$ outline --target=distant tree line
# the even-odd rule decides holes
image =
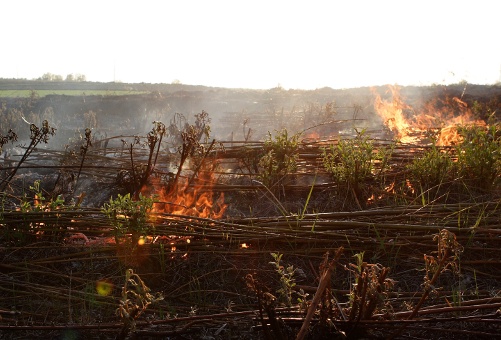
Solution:
[[[45,73],[40,77],[36,80],[43,81],[63,81],[63,77],[60,75],[49,73]],[[64,81],[71,82],[85,82],[86,80],[86,76],[82,74],[76,73],[78,74],[68,74],[64,80]]]

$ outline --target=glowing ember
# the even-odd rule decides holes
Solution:
[[[320,139],[320,135],[319,133],[315,131],[307,132],[303,140],[303,143],[308,144],[306,143],[318,141]]]
[[[138,245],[141,246],[145,244],[146,240],[144,237],[140,237],[138,241]]]
[[[407,189],[411,194],[415,194],[415,190],[410,181],[408,180],[410,179],[406,179],[406,185]]]

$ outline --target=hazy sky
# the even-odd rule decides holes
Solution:
[[[213,0],[140,1],[110,0],[87,1],[75,0],[54,1],[2,0],[0,16],[1,47],[0,62],[0,78],[37,78],[48,72],[66,77],[70,73],[82,73],[91,81],[110,81],[168,83],[178,80],[185,84],[265,89],[275,87],[312,89],[327,86],[335,88],[386,84],[417,85],[453,83],[465,80],[472,83],[491,84],[501,80],[501,51],[500,34],[501,6],[498,1],[382,0],[309,1]]]

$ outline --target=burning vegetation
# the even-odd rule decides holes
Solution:
[[[215,122],[206,110],[191,116],[176,112],[187,93],[156,94],[142,98],[153,103],[143,136],[124,116],[114,132],[99,126],[105,115],[97,107],[81,116],[84,125],[60,148],[50,147],[70,123],[57,118],[57,110],[42,109],[41,99],[33,95],[23,103],[2,106],[0,145],[3,149],[0,266],[0,330],[8,337],[118,338],[149,337],[231,339],[235,337],[276,339],[441,337],[488,338],[498,335],[501,304],[498,260],[501,187],[501,90],[487,98],[471,96],[468,86],[463,85],[454,91],[423,89],[419,96],[407,96],[409,89],[396,87],[368,89],[365,96],[343,93],[338,102],[320,91],[322,101],[295,104],[289,109],[272,106],[285,101],[285,91],[276,88],[267,92],[262,112],[228,112]],[[136,106],[134,115],[144,114],[143,106]],[[198,104],[205,95],[196,93]]]
[[[390,91],[392,96],[392,100],[383,100],[379,94],[375,93],[375,106],[376,112],[382,119],[390,131],[394,132],[397,138],[403,143],[422,142],[422,138],[425,133],[435,132],[436,136],[435,144],[438,146],[450,146],[460,143],[462,139],[458,129],[470,126],[487,127],[487,122],[474,114],[473,109],[464,101],[456,96],[453,97],[437,98],[415,109],[405,103],[401,97],[397,87],[390,87]]]

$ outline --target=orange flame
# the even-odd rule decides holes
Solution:
[[[403,101],[400,95],[398,87],[391,86],[390,89],[392,96],[392,101],[383,100],[380,95],[376,93],[374,105],[376,111],[383,120],[384,124],[404,143],[414,142],[418,141],[418,134],[422,137],[428,130],[433,130],[438,132],[436,143],[439,146],[447,146],[460,142],[460,136],[457,129],[457,125],[473,125],[486,126],[485,122],[481,120],[475,119],[474,115],[467,103],[456,97],[451,98],[447,97],[442,100],[435,100],[428,103],[418,110],[417,115],[414,109]],[[405,116],[404,112],[411,112],[413,115],[409,119]]]
[[[320,138],[320,134],[316,131],[312,131],[308,133],[305,136],[304,140],[305,142],[310,141],[318,141]]]
[[[204,175],[200,172],[201,176],[196,182],[195,186],[190,186],[187,180],[183,180],[183,183],[179,183],[173,188],[169,188],[162,182],[160,178],[152,178],[151,183],[142,189],[142,195],[157,195],[157,201],[153,207],[153,212],[161,213],[165,213],[215,219],[221,219],[226,210],[227,206],[224,202],[224,193],[221,193],[218,198],[214,199],[213,187],[214,183],[211,173]]]
[[[461,138],[456,127],[459,125],[471,125],[486,126],[486,124],[483,120],[475,119],[473,112],[468,106],[468,104],[456,97],[451,98],[447,97],[443,100],[436,100],[425,105],[421,114],[415,117],[415,125],[422,130],[433,128],[439,129],[439,133],[437,139],[437,145],[442,146],[452,145],[460,142]]]
[[[411,108],[408,105],[404,103],[400,96],[398,87],[390,86],[389,90],[391,91],[392,97],[392,101],[383,100],[380,95],[376,93],[374,105],[376,111],[383,120],[385,125],[403,142],[410,142],[411,140],[409,136],[409,124],[404,116],[404,110]]]

